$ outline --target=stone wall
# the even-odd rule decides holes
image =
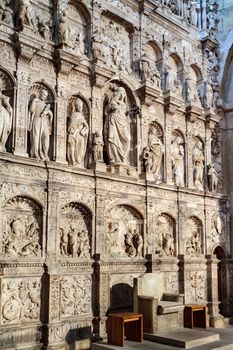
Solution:
[[[219,319],[216,268],[218,261],[212,257],[216,248],[221,247],[227,257],[231,256],[230,242],[228,200],[222,169],[222,136],[219,124],[221,116],[216,113],[218,86],[216,79],[218,63],[218,49],[213,37],[215,30],[213,23],[201,28],[201,18],[206,18],[206,14],[200,12],[197,3],[180,8],[153,1],[57,1],[54,5],[49,1],[23,1],[1,8],[0,54],[1,104],[0,144],[1,148],[0,245],[1,249],[0,300],[1,346],[11,346],[15,343],[30,349],[39,348],[40,341],[48,348],[62,348],[64,344],[90,335],[106,336],[106,316],[109,311],[132,309],[132,294],[133,278],[148,270],[160,270],[164,277],[164,291],[185,293],[185,303],[208,303],[210,320]],[[229,313],[228,289],[223,285],[222,309]],[[198,30],[205,30],[208,35],[200,42]],[[228,273],[228,268],[223,265],[223,273]]]

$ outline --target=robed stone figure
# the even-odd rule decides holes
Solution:
[[[42,160],[49,160],[48,152],[49,150],[50,137],[52,130],[52,126],[53,114],[51,110],[51,106],[46,101],[48,97],[48,90],[42,89],[39,94],[39,98],[34,97],[32,101],[29,109],[30,117],[29,123],[30,141],[30,153],[31,157]]]
[[[105,127],[106,134],[105,136],[109,163],[114,165],[121,164],[129,164],[130,140],[131,140],[130,129],[130,120],[127,111],[127,102],[126,104],[127,97],[126,90],[122,87],[118,87],[114,92],[111,98],[107,107],[107,115]]]
[[[9,98],[2,93],[2,89],[0,87],[0,151],[5,151],[5,145],[12,128],[12,108],[8,100]]]
[[[88,136],[89,132],[89,127],[83,113],[83,103],[80,98],[76,98],[73,102],[73,107],[72,105],[73,110],[68,122],[68,129],[67,152],[67,156],[69,165],[77,166],[80,167],[84,167],[84,161],[86,152]]]

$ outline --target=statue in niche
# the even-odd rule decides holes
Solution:
[[[208,187],[210,192],[213,192],[217,190],[218,184],[218,174],[216,170],[215,169],[215,165],[212,163],[207,166],[207,167]]]
[[[183,187],[184,185],[184,157],[185,153],[184,146],[184,142],[181,136],[179,135],[178,134],[172,142],[171,147],[171,153],[172,169],[174,181],[175,185]]]
[[[60,228],[60,251],[61,255],[68,255],[68,232],[69,232],[67,228],[68,227],[62,227],[64,228]]]
[[[38,256],[41,250],[39,242],[39,226],[37,222],[34,217],[30,216],[21,216],[9,221],[7,224],[7,231],[5,232],[4,243],[5,256],[10,257],[15,257],[19,256],[23,257],[32,256]]]
[[[0,21],[2,21],[7,24],[11,26],[13,26],[13,11],[8,5],[10,4],[9,0],[7,3],[5,0],[0,0]]]
[[[94,33],[92,37],[92,50],[94,59],[99,59],[104,58],[103,43],[101,32],[102,31],[98,28],[97,28]]]
[[[72,48],[73,46],[73,42],[71,39],[71,28],[69,24],[69,20],[66,11],[64,11],[61,16],[59,26],[58,33],[59,37],[59,41],[63,44],[67,46]]]
[[[145,80],[150,80],[151,76],[151,71],[150,62],[146,54],[147,53],[144,53],[141,59],[141,65],[142,79]]]
[[[145,161],[146,169],[147,173],[152,173],[157,181],[161,181],[161,167],[163,158],[164,150],[164,146],[157,134],[157,130],[155,126],[151,126],[148,137],[148,147],[145,148],[143,153],[143,157]]]
[[[11,106],[9,102],[9,98],[2,93],[2,85],[0,81],[0,151],[4,151],[6,150],[5,146],[10,133],[12,128],[12,115],[13,111]]]
[[[83,102],[80,98],[76,97],[72,103],[72,113],[70,117],[69,116],[68,127],[67,152],[67,156],[69,165],[76,166],[84,167],[84,161],[86,152],[89,129],[88,123],[86,122],[83,111]]]
[[[114,92],[109,102],[108,107],[108,114],[106,120],[106,124],[107,136],[106,134],[107,151],[110,164],[129,164],[129,156],[131,136],[130,129],[130,122],[127,109],[127,102],[126,104],[127,97],[126,90],[122,87],[118,87]]]
[[[169,66],[165,66],[164,73],[165,87],[165,91],[170,90],[172,90],[174,86],[174,79],[173,75],[171,71],[171,67]]]
[[[196,144],[193,150],[193,164],[194,168],[193,173],[194,184],[197,190],[203,190],[203,183],[204,163],[204,151],[202,142],[199,140]]]
[[[94,133],[93,140],[93,158],[94,162],[103,162],[103,147],[104,143],[103,142],[103,138],[101,134],[97,131]]]
[[[26,25],[30,27],[34,28],[36,27],[34,19],[34,16],[30,0],[20,0],[19,18],[20,25]]]
[[[198,25],[198,18],[199,10],[199,6],[197,1],[191,1],[190,6],[190,21],[193,26],[197,27]]]
[[[29,124],[30,140],[30,153],[31,157],[42,160],[49,160],[49,156],[48,156],[50,137],[52,130],[53,114],[51,110],[51,106],[49,103],[45,103],[48,97],[48,90],[42,89],[39,94],[39,98],[34,97],[29,108],[30,118]]]
[[[214,230],[212,232],[212,241],[215,242],[222,240],[224,240],[223,234],[224,232],[224,222],[223,218],[219,215],[215,218],[213,225],[214,223],[213,228]]]
[[[46,40],[50,40],[51,38],[51,29],[50,31],[51,24],[49,19],[48,18],[44,18],[40,16],[37,17],[38,21],[38,28],[39,32],[44,39]]]

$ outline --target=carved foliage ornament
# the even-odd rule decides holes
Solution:
[[[60,283],[61,289],[61,314],[62,318],[82,315],[87,315],[91,313],[91,278],[87,276],[82,275],[74,277],[71,276],[62,278]]]
[[[14,278],[16,279],[6,280],[3,281],[2,296],[2,322],[5,324],[14,324],[22,322],[26,323],[27,322],[38,321],[40,314],[40,298],[41,282],[39,278],[35,279],[24,279]]]

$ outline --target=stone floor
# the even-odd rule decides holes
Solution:
[[[205,332],[216,333],[220,333],[220,340],[209,343],[204,345],[192,347],[189,349],[194,350],[233,350],[233,326],[229,325],[222,329],[216,329],[210,328]],[[146,341],[142,342],[144,343],[139,343],[126,341],[124,348],[124,350],[179,350],[182,348]],[[92,345],[92,350],[105,350],[109,349],[113,350],[119,350],[123,347],[114,346],[110,346],[105,343],[97,343]]]

